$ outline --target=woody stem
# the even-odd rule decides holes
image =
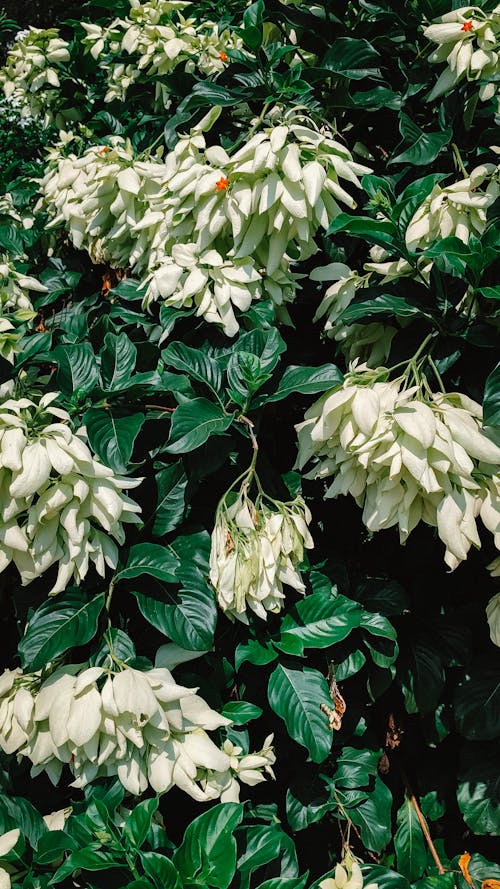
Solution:
[[[405,785],[407,794],[416,814],[429,849],[437,868],[439,874],[444,874],[445,870],[442,864],[429,832],[429,830],[416,797],[411,787],[405,774],[403,772],[403,778]]]

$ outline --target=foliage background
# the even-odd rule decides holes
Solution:
[[[179,390],[167,378],[179,369],[164,351],[174,341],[192,348],[184,374],[188,398],[213,398],[206,384],[203,355],[225,369],[230,349],[247,348],[267,361],[264,395],[274,392],[286,366],[346,365],[313,317],[320,296],[307,278],[290,312],[294,327],[275,326],[270,310],[249,312],[235,343],[197,319],[142,314],[133,276],[104,294],[100,286],[109,269],[95,266],[61,236],[50,259],[41,219],[35,226],[36,240],[2,230],[6,249],[9,235],[50,290],[35,301],[43,333],[28,332],[17,365],[52,389],[55,383],[74,416],[88,421],[99,411],[123,421],[123,439],[109,446],[97,430],[89,436],[95,452],[119,466],[124,452],[127,472],[147,479],[136,494],[143,507],[144,527],[129,535],[120,562],[127,566],[132,546],[174,547],[184,537],[184,563],[199,558],[202,572],[186,630],[171,607],[181,606],[179,587],[156,580],[151,574],[117,583],[110,613],[111,624],[139,656],[149,657],[167,640],[214,651],[183,669],[179,681],[196,686],[216,710],[242,699],[264,711],[250,726],[251,739],[275,732],[277,781],[247,791],[244,826],[236,828],[237,809],[206,809],[229,823],[225,833],[211,821],[210,836],[223,838],[228,874],[181,871],[181,879],[192,885],[258,886],[277,876],[286,889],[299,889],[298,873],[311,885],[342,856],[342,833],[350,824],[349,843],[379,887],[465,888],[457,856],[472,852],[475,882],[500,878],[495,860],[500,824],[499,746],[500,727],[499,652],[490,640],[483,609],[495,590],[484,566],[495,555],[489,540],[451,575],[442,562],[442,545],[428,526],[419,525],[402,548],[394,528],[369,538],[353,500],[324,501],[317,482],[302,481],[302,491],[313,512],[315,547],[305,568],[309,596],[288,595],[285,614],[246,626],[230,624],[217,610],[207,582],[207,543],[219,497],[249,462],[252,447],[243,423],[175,457],[165,447]],[[428,105],[424,98],[437,77],[420,24],[448,11],[448,1],[318,3],[326,12],[320,29],[306,5],[268,1],[263,9],[254,3],[256,37],[245,24],[251,71],[237,61],[212,83],[176,73],[167,80],[175,103],[168,115],[154,112],[143,121],[151,90],[147,81],[134,88],[125,103],[103,104],[100,79],[91,80],[89,58],[74,50],[74,70],[89,88],[83,104],[88,145],[117,133],[130,138],[139,153],[165,131],[169,144],[213,104],[225,106],[216,130],[228,142],[269,102],[300,105],[337,126],[350,145],[366,145],[375,178],[358,197],[358,215],[370,220],[359,237],[348,219],[342,231],[317,238],[326,257],[360,268],[377,239],[375,213],[386,185],[397,193],[430,172],[460,178],[454,144],[468,170],[480,162],[495,138],[492,106],[473,103],[474,84],[465,84]],[[437,332],[434,355],[447,386],[483,402],[484,384],[496,365],[498,287],[492,300],[479,297],[477,313],[464,319],[456,308],[466,289],[495,286],[498,242],[489,234],[452,265],[447,244],[434,244],[435,268],[430,287],[406,279],[357,297],[359,320],[397,324],[409,304],[413,323],[398,332],[388,367],[411,356],[429,332]],[[37,814],[72,804],[89,848],[96,849],[98,820],[124,840],[119,828],[109,828],[120,793],[103,780],[84,795],[61,786],[55,790],[44,776],[31,780],[25,764],[3,756],[0,813],[6,830],[21,821],[36,849]],[[284,500],[300,486],[293,429],[313,400],[305,370],[300,389],[286,400],[267,399],[250,413],[259,443],[259,474],[266,490]],[[0,575],[3,664],[30,666],[40,649],[39,624],[46,601],[47,578],[20,589],[14,568]],[[20,207],[32,207],[45,149],[58,133],[35,122],[21,131],[4,118],[1,174]],[[324,698],[329,662],[334,661],[347,709],[341,730],[331,736],[315,700],[313,717],[284,685],[267,696],[269,678],[276,670],[313,671]],[[146,828],[144,847],[167,856],[203,808],[174,789],[158,801],[165,828]],[[106,349],[120,362],[133,346],[137,347],[136,373],[159,374],[151,384],[132,385],[104,396],[98,376]],[[4,3],[4,10],[22,26],[60,24],[65,37],[78,28],[79,7]],[[304,59],[291,75],[290,56],[271,58],[261,49],[260,13],[283,33],[295,28]],[[298,656],[288,649],[282,626],[295,621],[307,639],[315,604],[326,612],[326,635]],[[241,27],[242,3],[217,0],[192,4],[198,16]],[[65,656],[75,663],[100,649],[106,624],[103,612],[93,635],[69,639]],[[439,876],[408,797],[417,796],[446,873]],[[24,886],[46,886],[57,859],[36,853]],[[92,22],[123,13],[126,3],[86,4],[80,13]],[[125,885],[122,871],[92,871],[80,877],[86,886]],[[334,616],[361,603],[365,629],[356,621],[344,639]],[[81,589],[86,602],[102,593],[99,578],[92,576]],[[236,830],[240,866],[233,875],[230,831]],[[166,342],[157,342],[167,319],[177,321]],[[386,745],[391,719],[398,730],[397,746]],[[386,310],[380,313],[369,303],[386,292]],[[149,878],[164,885],[172,877],[159,869]],[[72,595],[68,590],[52,602],[55,610]],[[344,599],[324,599],[333,584]],[[180,102],[188,116],[171,120]],[[129,423],[140,432],[130,443]],[[245,741],[246,725],[234,732]],[[3,379],[13,374],[3,361]]]

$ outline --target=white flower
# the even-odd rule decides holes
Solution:
[[[249,498],[247,491],[248,483],[244,483],[238,495],[223,498],[218,506],[210,553],[210,579],[216,591],[219,606],[232,619],[248,622],[246,611],[248,607],[260,617],[267,620],[267,611],[276,613],[281,610],[285,598],[283,583],[303,593],[305,588],[297,566],[303,561],[305,548],[314,547],[308,527],[312,515],[300,496],[288,504],[270,500],[268,506],[264,495],[259,494],[254,504]]]
[[[220,324],[227,335],[232,336],[239,330],[235,309],[246,312],[254,301],[268,296],[276,306],[278,317],[287,322],[286,304],[295,298],[298,276],[293,270],[293,262],[310,257],[317,249],[314,238],[319,228],[326,228],[343,204],[354,208],[355,202],[341,182],[359,189],[359,176],[370,170],[354,161],[349,151],[327,131],[296,123],[267,125],[230,156],[220,145],[207,146],[202,130],[214,124],[218,109],[180,140],[163,161],[135,159],[130,144],[112,136],[109,145],[93,146],[79,157],[62,147],[53,152],[51,165],[41,182],[42,197],[37,208],[44,208],[51,218],[50,228],[64,222],[75,248],[86,249],[95,263],[108,262],[115,268],[131,267],[147,284],[145,307],[160,299],[170,306],[193,308],[208,321]]]
[[[72,786],[82,787],[99,776],[117,776],[127,790],[136,795],[144,792],[149,784],[156,792],[165,792],[175,785],[199,801],[214,799],[223,793],[206,776],[230,772],[234,765],[240,779],[251,784],[261,780],[261,769],[272,775],[271,765],[275,761],[270,736],[259,753],[238,759],[237,752],[220,749],[207,733],[232,722],[216,712],[192,689],[178,685],[167,668],[159,667],[142,672],[125,665],[113,669],[79,665],[60,666],[49,678],[42,679],[40,672],[29,674],[6,671],[0,678],[0,746],[7,751],[31,759],[33,776],[45,771],[54,784],[58,782],[64,765],[68,766],[74,778]],[[64,823],[68,810],[47,816],[49,829]]]
[[[213,793],[213,798],[220,798],[222,802],[238,802],[240,797],[240,789],[239,782],[253,786],[266,780],[266,774],[275,779],[272,767],[276,761],[273,743],[273,735],[269,735],[264,742],[262,750],[251,754],[245,754],[241,747],[235,745],[227,738],[223,744],[222,751],[228,759],[228,764],[226,768],[220,771],[208,770],[202,781],[203,788],[208,794]]]
[[[88,448],[83,431],[77,435],[72,432],[68,413],[52,404],[59,393],[49,393],[35,400],[14,397],[13,384],[7,383],[0,388],[0,572],[13,560],[19,572],[24,586],[58,562],[59,570],[50,594],[62,591],[72,579],[78,584],[86,575],[92,563],[99,574],[104,577],[106,566],[116,568],[118,552],[115,542],[124,543],[124,523],[138,522],[139,506],[123,493],[123,489],[136,487],[142,480],[117,478],[111,469],[96,460]]]
[[[297,426],[299,445],[298,466],[303,467],[313,458],[316,462],[306,477],[316,478],[334,477],[324,496],[333,497],[350,493],[363,509],[363,521],[371,532],[398,525],[402,544],[420,520],[434,526],[446,546],[445,561],[452,570],[466,557],[471,545],[481,546],[475,522],[478,516],[493,534],[496,545],[500,547],[500,478],[494,473],[500,459],[500,447],[491,435],[484,432],[481,426],[482,413],[479,405],[460,393],[427,393],[418,386],[408,389],[403,386],[404,378],[387,383],[388,372],[383,368],[372,370],[360,366],[347,375],[343,385],[325,394],[307,411],[305,421]]]
[[[428,99],[432,100],[447,92],[464,79],[471,81],[481,80],[482,84],[479,93],[479,98],[483,100],[490,99],[496,92],[494,78],[498,71],[498,55],[500,48],[500,5],[490,13],[486,13],[477,6],[466,6],[452,11],[440,17],[437,23],[432,24],[424,29],[424,35],[439,46],[430,56],[430,61],[434,63],[446,62],[447,66],[441,74],[437,82],[429,94]]]
[[[474,169],[467,178],[446,186],[436,184],[421,206],[415,212],[408,226],[405,238],[408,249],[413,251],[418,248],[423,249],[438,239],[454,236],[467,243],[471,235],[478,237],[485,231],[487,220],[487,210],[493,204],[500,194],[499,178],[500,166],[485,164]]]
[[[15,43],[8,53],[5,65],[0,71],[0,85],[7,99],[20,106],[22,115],[34,118],[42,116],[46,126],[54,119],[54,107],[57,103],[60,84],[58,73],[60,65],[69,60],[69,44],[59,37],[58,29],[40,29],[31,27],[27,30],[18,33]]]
[[[350,851],[348,850],[344,857],[342,864],[336,864],[333,876],[322,880],[319,884],[320,889],[363,889],[364,882],[360,866]],[[379,889],[376,883],[370,883],[365,886],[365,889]]]

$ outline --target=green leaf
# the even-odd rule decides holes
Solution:
[[[306,597],[295,606],[283,619],[281,625],[281,638],[277,647],[289,654],[302,655],[305,648],[326,648],[345,639],[353,629],[359,627],[362,612],[360,606],[355,602],[340,595],[328,598],[320,593],[315,593]]]
[[[312,824],[321,821],[327,813],[334,808],[334,804],[328,800],[325,788],[309,784],[294,786],[287,790],[286,803],[287,819],[293,832],[303,830]]]
[[[318,367],[292,366],[286,368],[275,392],[265,396],[265,403],[276,402],[288,397],[291,393],[312,394],[326,391],[330,388],[342,384],[344,377],[340,370],[332,363]]]
[[[406,163],[413,165],[421,165],[428,164],[434,161],[443,148],[450,142],[452,133],[451,129],[442,130],[434,133],[426,133],[403,112],[399,114],[399,128],[404,140],[410,144],[408,148],[388,161],[388,165],[397,163],[401,164]]]
[[[105,593],[101,593],[91,599],[80,589],[68,589],[56,597],[45,600],[33,614],[29,620],[18,648],[24,670],[38,670],[70,648],[85,644],[95,636],[99,616],[104,606]]]
[[[329,235],[341,232],[346,232],[352,236],[362,238],[371,244],[375,244],[393,250],[397,230],[393,223],[385,220],[379,220],[369,217],[355,216],[345,213],[341,213],[333,219],[328,228],[327,233]]]
[[[391,837],[391,818],[392,796],[389,789],[380,778],[376,775],[374,787],[370,790],[368,798],[354,808],[348,808],[348,814],[352,821],[359,827],[363,844],[369,849],[375,852],[381,852],[390,841]]]
[[[40,837],[34,857],[36,864],[42,867],[57,861],[62,857],[64,852],[78,850],[78,845],[76,840],[67,833],[61,830],[48,830],[45,834]]]
[[[270,706],[285,722],[289,735],[296,741],[307,749],[312,760],[318,763],[323,762],[331,749],[332,741],[332,734],[328,728],[326,719],[320,708],[320,704],[332,705],[327,682],[323,675],[316,670],[306,667],[300,670],[290,669],[279,663],[269,678],[268,695]]]
[[[500,835],[500,758],[497,741],[487,743],[469,743],[465,745],[462,755],[458,777],[457,798],[459,807],[467,824],[472,831],[479,835]]]
[[[368,319],[373,316],[384,314],[392,315],[398,317],[409,317],[421,315],[422,311],[416,306],[410,303],[407,299],[387,294],[381,294],[373,299],[352,302],[342,313],[342,322],[348,324],[358,320]]]
[[[156,889],[177,889],[181,884],[178,871],[172,861],[165,856],[153,851],[140,852],[140,861],[145,872],[151,879]]]
[[[380,54],[367,40],[344,37],[340,37],[335,39],[321,62],[321,66],[350,79],[358,80],[367,77],[380,77],[380,71],[376,66],[381,60]]]
[[[185,494],[188,480],[181,460],[166,467],[158,472],[155,477],[157,486],[158,496],[153,529],[153,535],[162,536],[176,528],[183,519],[185,508]]]
[[[259,718],[263,712],[262,708],[250,703],[243,701],[232,701],[225,704],[222,711],[222,715],[232,720],[237,725],[243,725],[254,719]]]
[[[245,662],[260,666],[268,664],[278,657],[277,653],[270,642],[262,643],[259,640],[251,639],[247,642],[243,642],[238,645],[235,652],[235,665],[237,672]]]
[[[114,579],[116,583],[122,580],[135,578],[143,574],[148,574],[164,582],[173,583],[177,582],[177,573],[180,563],[177,556],[171,547],[166,547],[152,543],[141,543],[132,547],[125,567],[118,570],[115,575]]]
[[[226,431],[232,423],[233,417],[224,413],[222,408],[204,398],[195,398],[180,404],[173,413],[168,446],[164,449],[168,452],[176,454],[189,452],[199,447],[213,435],[219,435]]]
[[[47,829],[40,813],[27,799],[2,792],[0,795],[0,835],[11,829],[19,828],[24,836],[26,836],[32,847],[35,848],[40,839],[45,833]]]
[[[406,796],[404,801],[397,814],[397,830],[394,838],[397,866],[398,870],[412,882],[418,879],[423,875],[427,861],[427,852],[425,839],[414,807],[410,799]]]
[[[166,594],[132,592],[145,619],[159,631],[186,649],[204,651],[212,648],[217,616],[217,611],[213,590],[194,570],[190,579],[188,573],[190,569],[186,566],[183,570],[183,583],[178,597],[170,593],[167,598]]]
[[[295,848],[292,840],[283,830],[279,824],[275,821],[265,825],[251,825],[245,832],[246,848],[238,859],[237,868],[241,889],[249,889],[250,883],[255,872],[260,868],[272,862],[274,868],[279,863],[280,872],[282,876],[297,876],[298,870]]]
[[[500,425],[500,362],[486,379],[485,390],[483,405],[483,422],[485,426],[496,426]]]
[[[158,795],[149,799],[143,801],[136,805],[126,820],[123,830],[123,836],[128,846],[135,850],[140,849],[144,842],[148,834],[152,822],[153,816],[158,809],[159,801]]]
[[[194,880],[203,871],[203,883],[216,889],[227,889],[233,878],[236,867],[236,843],[233,833],[242,820],[244,809],[242,804],[229,802],[217,805],[201,815],[189,824],[181,844],[174,854],[173,861],[184,883]]]
[[[111,391],[116,391],[127,387],[130,382],[130,378],[135,367],[137,354],[137,349],[125,333],[121,333],[117,336],[109,331],[104,338],[104,347],[101,353],[101,372],[104,388]]]
[[[58,345],[51,354],[53,359],[58,364],[57,384],[63,393],[67,394],[78,393],[84,395],[90,393],[99,382],[99,370],[94,352],[89,343],[79,343],[72,345]]]
[[[274,327],[269,330],[254,330],[248,333],[240,334],[229,355],[233,354],[233,350],[251,353],[257,356],[260,361],[261,369],[265,372],[272,372],[278,363],[281,355],[286,349],[286,345],[277,328]]]
[[[369,883],[376,883],[379,889],[410,889],[410,885],[407,879],[400,874],[392,870],[381,865],[367,864],[362,864],[362,870],[365,886]]]
[[[458,686],[455,697],[455,718],[458,731],[469,740],[482,741],[494,740],[500,736],[500,678],[497,665],[485,663],[472,663]]]
[[[119,474],[127,472],[128,464],[131,458],[136,438],[144,423],[146,416],[142,413],[137,413],[126,416],[118,416],[114,408],[104,409],[91,408],[84,413],[83,420],[86,427],[90,445],[105,465],[109,466],[115,472]]]
[[[219,398],[222,386],[222,374],[218,362],[209,356],[202,350],[189,347],[180,342],[173,342],[162,353],[162,358],[167,366],[171,366],[195,380],[204,384]]]
[[[123,867],[123,861],[118,857],[109,852],[102,851],[97,845],[92,845],[72,852],[58,869],[50,881],[50,885],[59,883],[68,877],[78,869],[93,871],[98,871]]]

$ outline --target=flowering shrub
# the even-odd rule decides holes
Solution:
[[[0,673],[0,887],[122,889],[500,889],[500,862],[494,860],[500,827],[498,788],[500,601],[500,373],[497,362],[500,165],[497,145],[500,14],[494,0],[460,8],[447,0],[317,0],[89,0],[72,20],[48,21],[14,35],[0,70],[3,152],[0,162],[0,590],[3,628]]]

